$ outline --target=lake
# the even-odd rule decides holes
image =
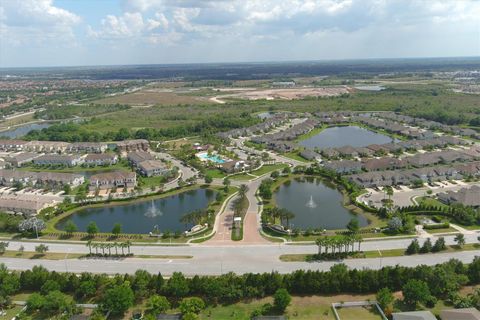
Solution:
[[[205,209],[209,203],[215,200],[216,192],[210,189],[196,189],[167,197],[151,200],[144,200],[131,203],[108,205],[103,207],[87,208],[76,212],[62,220],[55,226],[62,231],[69,219],[77,225],[79,231],[85,232],[88,224],[92,221],[95,221],[101,232],[111,232],[115,223],[121,223],[123,233],[130,233],[145,234],[153,231],[155,224],[160,231],[184,231],[190,229],[193,225],[190,224],[186,225],[180,222],[180,218],[184,215],[199,209]]]
[[[317,148],[321,149],[347,146],[358,147],[364,147],[373,144],[383,144],[395,141],[397,141],[386,135],[382,134],[357,126],[339,126],[337,127],[330,127],[325,129],[316,135],[302,141],[299,144],[305,147],[313,149],[313,148]]]
[[[40,130],[44,128],[47,128],[53,124],[54,123],[47,123],[43,122],[45,123],[34,123],[18,126],[5,131],[0,132],[0,136],[7,137],[13,139],[15,139],[21,137],[25,135],[29,132],[33,130]]]
[[[362,215],[356,215],[351,212],[342,205],[343,195],[331,184],[319,178],[308,177],[291,180],[280,186],[275,193],[275,200],[278,207],[287,209],[295,214],[295,218],[291,220],[291,228],[308,229],[322,228],[323,229],[343,229],[353,217],[357,217],[361,227],[368,225],[368,220]]]

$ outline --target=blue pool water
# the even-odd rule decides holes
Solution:
[[[202,159],[208,160],[217,163],[225,163],[225,160],[221,158],[221,157],[217,155],[199,154],[198,156]]]

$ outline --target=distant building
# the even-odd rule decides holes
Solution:
[[[87,155],[84,160],[85,164],[89,166],[95,166],[112,165],[117,163],[118,161],[118,157],[116,154],[110,153],[93,153]]]
[[[442,202],[447,204],[458,203],[462,204],[466,206],[476,207],[480,207],[480,186],[475,185],[469,188],[463,188],[456,192],[452,191],[448,191],[444,193],[438,193],[438,199]]]
[[[46,154],[34,159],[33,162],[36,165],[56,165],[71,166],[75,166],[83,163],[84,161],[83,157],[79,155],[66,155],[50,154]]]
[[[101,153],[105,152],[108,148],[108,147],[107,143],[97,142],[76,142],[78,143],[73,143],[68,146],[67,151],[73,153]]]
[[[171,170],[168,168],[166,164],[161,161],[157,160],[147,160],[139,163],[138,164],[138,168],[140,172],[144,175],[148,177],[153,176],[165,176],[169,174],[170,174]]]
[[[153,155],[148,152],[142,151],[137,151],[133,152],[129,152],[127,155],[127,158],[130,163],[135,166],[138,167],[139,163],[149,160],[154,160],[155,158]]]
[[[20,167],[26,164],[30,163],[36,158],[40,157],[41,155],[36,153],[26,152],[22,152],[17,154],[13,154],[5,158],[6,162],[10,163],[12,167]]]
[[[134,140],[126,140],[118,142],[116,142],[116,146],[118,150],[118,151],[122,152],[141,151],[148,151],[149,149],[149,144],[148,140],[142,139],[138,139]]]
[[[219,164],[219,168],[223,171],[227,173],[233,173],[245,171],[250,165],[246,162],[242,160],[233,160],[231,161],[230,161]]]
[[[392,319],[395,320],[437,320],[437,318],[429,311],[414,311],[410,312],[392,313]]]
[[[113,172],[103,173],[97,174],[90,177],[90,181],[89,188],[92,191],[97,189],[103,190],[115,188],[132,188],[136,186],[136,172],[114,171]]]
[[[0,140],[0,150],[3,151],[22,151],[24,148],[24,146],[27,142],[28,141],[20,140]],[[1,137],[1,132],[0,135]]]
[[[460,309],[455,309],[443,310],[440,312],[440,316],[442,320],[480,320],[480,311],[475,308],[462,308]]]
[[[71,143],[59,141],[29,141],[29,142],[25,144],[24,149],[25,150],[33,152],[54,153],[64,153],[67,149],[70,144]]]

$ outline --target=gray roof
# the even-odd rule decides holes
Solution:
[[[414,312],[410,312],[394,313],[392,314],[393,318],[393,320],[437,320],[437,318],[429,311],[412,311]]]
[[[440,314],[442,320],[480,320],[480,311],[475,308],[464,308],[460,309],[456,309],[442,310]]]

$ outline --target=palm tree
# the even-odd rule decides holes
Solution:
[[[86,245],[89,249],[89,254],[91,255],[92,254],[91,249],[92,245],[92,241],[90,240],[89,240]]]
[[[286,226],[288,230],[289,227],[289,221],[295,217],[295,214],[286,209],[281,209],[280,216],[282,221],[285,220],[286,222]]]
[[[318,255],[320,256],[322,253],[322,247],[324,246],[325,242],[324,238],[319,238],[316,240],[316,244],[318,247]]]
[[[128,250],[128,254],[130,254],[130,248],[131,244],[132,244],[130,240],[127,240],[125,243],[126,247],[127,245]]]
[[[97,243],[92,243],[92,245],[95,249],[96,251],[96,255],[98,255],[99,244]]]
[[[124,244],[123,242],[119,244],[121,249],[122,249],[122,255],[124,255],[125,242]]]
[[[106,245],[107,244],[101,243],[99,245],[102,250],[102,254],[105,255],[105,251]]]
[[[242,199],[245,196],[248,191],[249,190],[247,185],[243,184],[241,186],[240,184],[239,191],[239,195]]]
[[[113,244],[115,248],[115,254],[118,255],[118,243],[117,242],[113,242],[115,243]]]
[[[455,242],[457,242],[457,245],[461,248],[465,243],[465,239],[464,235],[460,233],[460,234],[457,235],[454,239]]]
[[[109,252],[109,257],[111,254],[111,249],[113,245],[112,243],[107,243],[106,246]]]

